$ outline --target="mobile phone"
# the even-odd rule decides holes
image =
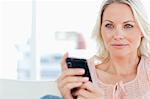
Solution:
[[[83,68],[85,70],[85,74],[81,76],[88,77],[89,77],[89,81],[93,82],[92,81],[92,80],[89,69],[87,62],[87,60],[86,59],[82,59],[78,58],[68,57],[66,60],[66,61],[68,68]]]

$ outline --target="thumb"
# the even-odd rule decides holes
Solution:
[[[66,62],[66,58],[68,57],[68,53],[65,53],[62,58],[61,61],[61,70],[63,71],[68,68]]]

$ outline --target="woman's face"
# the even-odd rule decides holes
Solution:
[[[104,11],[103,16],[101,28],[101,33],[103,41],[107,51],[111,54],[109,55],[121,56],[125,56],[131,54],[137,54],[137,50],[140,44],[142,35],[141,31],[137,23],[129,6],[124,4],[118,3],[113,3],[106,7],[106,9]]]

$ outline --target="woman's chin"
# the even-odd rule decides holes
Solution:
[[[114,52],[110,54],[111,56],[116,57],[126,57],[128,54],[124,52],[115,52],[114,54]]]

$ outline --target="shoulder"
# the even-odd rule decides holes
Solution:
[[[146,65],[150,65],[150,56],[141,56],[141,61],[143,59],[144,64]]]
[[[150,56],[143,56],[148,62],[150,60]]]
[[[143,66],[145,71],[144,72],[146,73],[150,83],[150,57],[144,56],[142,56],[141,59],[143,65],[142,68]]]
[[[150,57],[145,56],[141,56],[141,60],[140,63],[142,66],[143,68],[144,66],[145,71],[148,75],[150,78]]]

